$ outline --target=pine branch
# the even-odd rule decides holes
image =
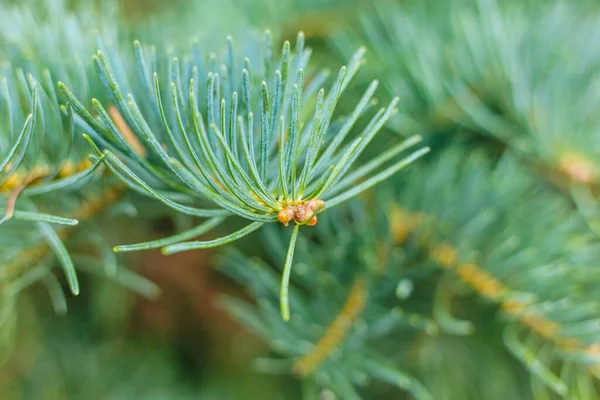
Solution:
[[[262,68],[251,68],[247,62],[239,75],[235,73],[233,46],[229,41],[224,64],[209,71],[191,56],[185,64],[173,57],[168,71],[150,69],[140,43],[134,42],[135,61],[122,56],[106,57],[107,51],[99,51],[94,59],[101,79],[139,144],[135,147],[115,133],[119,130],[98,101],[92,102],[100,118],[96,119],[63,83],[58,84],[79,117],[80,126],[88,133],[99,158],[130,187],[155,199],[184,214],[206,217],[238,216],[250,221],[250,225],[221,238],[200,242],[176,242],[170,238],[162,252],[169,254],[194,249],[215,247],[238,240],[267,223],[280,222],[286,225],[292,221],[296,226],[316,224],[318,213],[337,205],[382,181],[426,153],[429,149],[422,149],[402,159],[393,156],[419,143],[416,137],[399,146],[393,154],[373,159],[369,165],[343,180],[361,154],[395,111],[396,99],[377,113],[352,142],[345,140],[364,113],[376,86],[376,82],[336,132],[333,128],[334,112],[340,97],[362,62],[363,50],[356,51],[347,67],[342,67],[328,94],[317,86],[303,82],[310,51],[304,44],[304,35],[299,33],[293,53],[289,42],[284,43],[280,61],[268,59]],[[126,95],[128,80],[116,74],[113,65],[122,65],[139,72],[139,89]],[[277,65],[272,92],[269,88],[261,73],[272,70],[268,65]],[[285,320],[287,282],[284,278],[281,287],[283,316]],[[118,251],[140,250],[156,243],[118,247]],[[212,203],[217,208],[200,208],[190,205]],[[205,88],[197,82],[202,74],[208,77]],[[271,38],[267,36],[265,53],[270,54]],[[350,190],[365,175],[371,176]],[[286,266],[291,267],[292,257],[287,257]],[[316,100],[315,110],[306,108]],[[162,77],[169,75],[166,86]],[[190,82],[186,90],[182,81]],[[384,164],[387,168],[375,173]],[[289,255],[294,252],[293,240]]]
[[[350,21],[334,40],[334,44],[345,57],[357,43],[366,44],[376,61],[370,64],[371,73],[382,77],[382,86],[389,93],[400,94],[402,114],[390,122],[394,128],[404,134],[418,130],[430,135],[449,134],[456,136],[455,130],[486,136],[485,145],[499,144],[517,153],[547,180],[568,193],[575,187],[585,184],[597,193],[599,170],[595,133],[598,129],[598,119],[594,111],[598,106],[594,77],[600,54],[590,47],[590,39],[596,35],[600,11],[596,4],[535,1],[521,2],[486,0],[455,0],[431,7],[421,2],[385,2],[377,4],[358,18]],[[573,33],[558,38],[547,33],[551,30]]]
[[[553,360],[569,358],[591,372],[596,370],[597,361],[593,345],[597,339],[597,334],[582,327],[590,327],[596,319],[597,302],[588,290],[579,291],[579,285],[595,285],[588,280],[595,275],[590,264],[576,254],[594,252],[594,241],[582,226],[582,220],[572,213],[568,204],[545,190],[533,191],[524,169],[508,157],[500,162],[493,173],[482,172],[476,156],[471,156],[471,161],[461,162],[459,154],[452,154],[430,166],[405,184],[411,196],[403,196],[402,207],[410,207],[397,213],[400,217],[394,224],[409,224],[393,229],[402,241],[406,241],[407,229],[413,230],[415,244],[425,250],[438,265],[454,274],[482,297],[497,304],[504,315],[554,345]],[[549,363],[525,361],[529,370],[560,395],[564,395],[569,387],[551,372]],[[445,203],[433,204],[414,192],[414,182],[421,181],[423,176],[429,176],[429,190],[453,182],[454,188],[445,192]],[[463,169],[452,178],[437,171],[442,171],[441,165],[447,170]],[[485,212],[484,206],[491,203],[496,204],[496,209]],[[512,336],[510,350],[520,349]],[[463,181],[467,188],[477,188],[477,192],[469,192],[463,189]],[[531,358],[518,351],[516,355],[524,360]],[[461,211],[451,204],[463,204],[465,209]],[[564,245],[568,242],[577,243],[572,249]],[[525,256],[530,252],[536,251],[537,257]],[[555,241],[563,243],[563,247],[554,247]],[[503,176],[520,177],[511,181]],[[548,260],[546,265],[541,254]],[[528,229],[536,234],[527,234]]]
[[[484,303],[496,304],[503,318],[497,319],[493,329],[505,332],[504,345],[535,377],[534,381],[562,395],[573,390],[573,379],[589,382],[597,371],[596,328],[598,303],[593,294],[595,241],[561,196],[535,184],[515,158],[506,157],[493,166],[486,167],[483,154],[476,152],[468,156],[457,149],[444,152],[441,158],[429,165],[414,169],[393,186],[384,186],[375,198],[368,199],[370,214],[358,206],[343,207],[316,228],[314,242],[298,248],[295,254],[302,271],[290,275],[296,289],[290,292],[295,315],[289,328],[276,322],[277,309],[269,304],[276,298],[277,281],[263,264],[234,254],[223,266],[225,272],[239,281],[258,299],[256,309],[228,300],[227,307],[237,318],[256,332],[284,357],[279,368],[277,362],[261,359],[257,366],[267,372],[311,371],[302,378],[349,396],[343,384],[334,384],[339,376],[328,371],[338,368],[344,376],[354,376],[361,371],[374,379],[383,377],[385,368],[414,365],[425,368],[426,359],[400,358],[400,354],[420,354],[428,343],[442,342],[445,335],[464,338],[465,343],[472,343],[485,333],[489,320],[476,317],[476,302],[466,296],[474,291]],[[362,276],[378,290],[369,292],[360,315],[348,319],[343,300],[353,298],[347,291],[356,276]],[[278,233],[265,230],[265,239],[277,258]],[[421,391],[414,379],[398,379],[416,398]],[[371,362],[378,362],[383,371],[363,370]],[[555,365],[572,371],[569,376],[556,373]],[[466,320],[454,315],[456,307],[465,315],[475,314]],[[422,338],[408,334],[415,329],[424,332]],[[435,383],[429,382],[426,389],[436,393]],[[471,292],[455,282],[453,276],[468,286]],[[393,345],[386,347],[387,335],[394,338]],[[480,365],[482,357],[474,357],[470,362]],[[433,192],[440,194],[433,200],[428,194]],[[361,358],[361,368],[352,363]],[[404,302],[402,309],[395,303]]]
[[[69,106],[60,106],[51,74],[48,70],[37,71],[40,66],[35,66],[32,71],[43,78],[40,82],[32,74],[26,74],[19,68],[6,70],[6,75],[0,78],[0,111],[4,117],[0,123],[0,197],[2,216],[0,220],[1,231],[0,271],[2,278],[1,290],[4,296],[14,297],[26,287],[37,281],[45,284],[56,311],[60,313],[64,312],[66,301],[57,280],[50,273],[53,262],[57,261],[63,268],[70,291],[75,295],[79,293],[79,285],[74,263],[65,243],[76,231],[68,228],[78,224],[80,220],[88,220],[121,197],[123,190],[107,182],[109,189],[97,194],[99,180],[103,177],[103,156],[88,158],[83,139],[75,135],[75,118]],[[98,233],[89,233],[90,238],[96,238]],[[78,196],[83,193],[83,202]],[[110,268],[106,266],[105,271],[110,272]]]

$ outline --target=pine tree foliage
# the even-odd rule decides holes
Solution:
[[[445,398],[431,394],[446,390],[430,380],[427,388],[409,373],[423,374],[423,381],[433,372],[425,369],[429,360],[421,357],[433,343],[440,345],[451,336],[477,342],[485,327],[475,317],[482,309],[497,310],[494,325],[506,350],[533,375],[532,390],[577,398],[592,398],[598,360],[596,345],[598,338],[597,322],[599,306],[596,296],[595,279],[598,247],[594,235],[587,231],[583,220],[560,195],[534,181],[530,173],[511,155],[489,166],[486,154],[479,152],[465,158],[461,150],[454,149],[429,165],[409,171],[399,186],[386,186],[369,207],[354,205],[320,225],[310,243],[297,249],[298,262],[291,297],[297,313],[289,325],[276,320],[272,311],[276,297],[276,282],[273,270],[263,262],[235,253],[223,264],[225,272],[242,282],[253,282],[247,285],[259,304],[256,310],[237,300],[227,299],[225,303],[232,313],[272,345],[274,351],[285,357],[279,360],[257,360],[257,367],[272,373],[294,372],[301,376],[309,376],[316,387],[329,388],[342,398],[357,398],[353,384],[382,381],[409,391],[416,398]],[[476,374],[479,380],[474,393],[465,393],[463,398],[496,398],[482,395],[488,376]],[[274,243],[280,235],[270,229],[265,237],[265,243]],[[498,391],[497,398],[507,398],[509,392]],[[273,254],[285,251],[282,245],[273,248]],[[425,295],[422,289],[436,287]],[[469,305],[474,295],[477,306]]]
[[[396,300],[396,285],[402,278],[402,267],[396,268],[405,256],[390,242],[381,242],[367,214],[358,204],[348,207],[351,218],[345,213],[336,210],[316,227],[316,232],[309,240],[301,241],[297,250],[297,260],[290,296],[294,311],[290,323],[285,323],[276,317],[278,290],[278,273],[262,260],[248,258],[238,252],[233,252],[220,264],[225,272],[242,283],[252,277],[252,283],[247,287],[257,300],[256,308],[238,299],[223,298],[223,305],[237,318],[252,329],[284,358],[258,358],[254,366],[260,371],[273,374],[293,374],[306,379],[305,398],[316,398],[324,387],[342,398],[354,399],[359,397],[358,387],[373,381],[392,385],[411,392],[416,398],[428,400],[431,396],[421,383],[386,356],[385,349],[393,345],[392,337],[404,341],[413,340],[424,334],[435,334],[439,330],[434,321],[417,313],[407,313]],[[276,228],[265,230],[263,242],[271,244],[274,256],[285,253],[285,247]],[[406,290],[410,291],[409,279],[405,279]],[[385,225],[387,221],[379,220],[379,228]]]
[[[562,174],[574,183],[595,184],[597,177],[597,150],[595,145],[598,122],[594,112],[598,103],[595,74],[599,58],[595,43],[598,33],[598,7],[592,2],[542,1],[514,2],[498,2],[494,0],[458,0],[436,4],[434,8],[427,2],[410,2],[403,4],[392,2],[378,3],[372,12],[361,15],[359,28],[351,28],[336,40],[337,47],[346,55],[354,42],[367,43],[377,62],[370,65],[382,76],[383,87],[401,98],[402,118],[397,119],[398,129],[408,133],[421,128],[434,132],[451,131],[454,124],[466,126],[475,132],[488,134],[510,146],[541,166]]]
[[[159,248],[166,254],[230,244],[211,263],[247,290],[250,300],[224,296],[222,304],[230,313],[271,347],[272,355],[255,360],[255,369],[273,375],[292,375],[302,382],[304,398],[527,399],[595,399],[600,397],[599,316],[597,263],[600,213],[597,200],[597,84],[599,12],[596,2],[463,0],[441,1],[259,1],[248,4],[235,1],[180,2],[152,17],[134,21],[123,17],[117,1],[107,0],[70,7],[64,0],[33,1],[0,7],[0,347],[3,355],[13,350],[9,338],[16,330],[18,294],[35,282],[43,283],[57,313],[65,313],[68,293],[79,293],[78,270],[110,278],[151,298],[159,293],[156,285],[124,268],[114,253]],[[138,209],[155,218],[168,215],[187,224],[174,235],[151,241],[136,237],[116,248],[101,225],[143,224]],[[69,351],[59,391],[131,394],[138,382],[107,381],[103,388],[75,378],[83,361]],[[95,364],[130,371],[130,358],[117,360],[111,350],[88,352]],[[418,132],[435,151],[402,174],[395,173],[427,152]],[[374,95],[379,84],[392,101],[381,107]],[[291,30],[304,29],[293,46],[281,38]],[[275,34],[259,34],[267,23]],[[102,224],[99,215],[110,215],[110,224]],[[326,40],[338,53],[322,48]],[[169,360],[155,361],[174,370]]]
[[[0,325],[7,335],[16,316],[13,312],[17,295],[32,283],[41,282],[46,288],[54,309],[59,315],[66,312],[66,300],[63,290],[52,270],[57,263],[63,269],[69,291],[76,296],[80,291],[75,260],[82,254],[95,253],[101,261],[99,267],[81,266],[92,273],[110,277],[149,296],[156,296],[158,288],[144,279],[120,269],[107,241],[98,231],[93,218],[124,197],[124,190],[113,178],[103,176],[102,157],[90,156],[90,149],[81,136],[76,134],[73,110],[64,103],[56,82],[56,75],[76,86],[80,95],[87,97],[88,90],[92,90],[82,58],[92,41],[92,36],[84,34],[85,15],[89,18],[94,14],[82,13],[76,16],[67,14],[63,3],[45,2],[48,9],[46,24],[40,26],[40,35],[29,35],[25,28],[35,25],[35,17],[24,10],[13,8],[2,10],[2,15],[9,15],[8,24],[2,26],[0,55],[11,63],[0,68],[0,109],[2,113],[0,128],[0,212],[0,290],[2,298]],[[42,31],[54,29],[59,19],[64,22],[63,36],[82,40],[78,42],[70,41],[69,53],[62,59],[55,58],[65,50],[60,38]],[[67,240],[78,249],[73,255],[67,248]]]
[[[327,95],[320,86],[328,75],[323,72],[309,76],[309,84],[304,85],[304,70],[309,60],[310,49],[305,48],[304,35],[299,33],[293,53],[288,42],[284,42],[280,62],[272,61],[272,38],[267,34],[263,51],[264,63],[261,69],[253,68],[249,58],[244,59],[242,73],[237,73],[233,42],[229,40],[224,62],[202,58],[200,50],[195,49],[181,65],[178,56],[167,62],[163,71],[153,51],[146,62],[144,47],[135,41],[135,62],[114,58],[111,63],[101,49],[94,58],[100,77],[139,144],[137,149],[124,139],[105,108],[97,100],[92,101],[100,119],[95,119],[64,84],[58,83],[79,116],[81,129],[89,133],[96,144],[97,153],[114,173],[133,189],[145,194],[186,215],[211,218],[203,224],[169,238],[151,242],[116,247],[115,251],[128,251],[162,247],[165,254],[220,246],[242,238],[268,223],[294,224],[281,285],[281,312],[284,319],[289,319],[288,282],[299,226],[317,224],[317,215],[327,207],[333,207],[381,182],[429,150],[424,148],[400,159],[396,156],[418,143],[421,138],[415,137],[399,143],[380,156],[349,173],[351,167],[393,113],[397,99],[375,113],[353,141],[345,140],[370,105],[378,81],[373,81],[350,115],[332,122],[337,102],[362,62],[363,50],[356,51],[347,67],[342,67]],[[251,221],[248,225],[228,235],[208,241],[184,241],[213,229],[233,214]],[[132,87],[132,80],[115,72],[129,70],[122,65],[136,65],[139,72],[138,88]],[[271,91],[263,78],[272,75],[274,79]],[[202,208],[202,201],[212,203],[216,208]],[[205,85],[199,85],[201,76],[207,76]]]

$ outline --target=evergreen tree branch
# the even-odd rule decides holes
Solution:
[[[195,249],[217,247],[234,241],[254,231],[264,224],[278,221],[286,225],[292,221],[296,226],[313,226],[331,198],[331,207],[383,181],[427,152],[425,147],[398,161],[393,159],[402,152],[418,144],[419,138],[407,140],[394,153],[376,157],[362,170],[342,181],[353,165],[395,112],[396,99],[380,110],[349,144],[343,143],[365,109],[377,85],[372,85],[341,128],[336,127],[334,116],[340,98],[362,63],[364,48],[355,52],[346,67],[342,67],[328,94],[322,89],[318,92],[312,120],[309,116],[307,93],[315,94],[304,88],[304,76],[310,52],[304,45],[304,35],[300,32],[294,52],[287,41],[283,45],[271,92],[266,82],[269,76],[250,75],[247,62],[239,80],[235,78],[232,41],[228,39],[227,56],[222,65],[227,74],[221,76],[218,70],[187,60],[183,65],[176,56],[170,64],[169,81],[163,82],[164,71],[148,68],[141,43],[134,42],[134,59],[106,49],[98,51],[94,59],[100,79],[118,109],[130,140],[122,139],[115,124],[97,101],[93,104],[101,118],[95,119],[66,85],[59,82],[59,87],[72,106],[96,153],[116,176],[129,186],[185,214],[200,216],[219,217],[233,214],[251,221],[245,228],[219,239],[199,242],[171,242],[162,249],[165,254]],[[140,73],[141,89],[127,94],[130,83],[115,67],[123,64]],[[188,204],[208,202],[218,205],[216,209],[195,208],[174,200],[176,196]],[[281,287],[283,314],[286,320],[286,283],[283,278]],[[208,77],[203,94],[197,78],[202,72]],[[147,245],[116,247],[127,251],[146,249]],[[268,71],[275,60],[268,59],[261,70]],[[371,178],[348,189],[367,174],[374,174]],[[154,77],[154,91],[150,90],[149,73]],[[286,257],[286,270],[291,269],[292,257]],[[256,143],[259,147],[260,159],[254,160]],[[390,161],[395,163],[379,172],[375,172]],[[189,90],[184,90],[183,79],[189,81]],[[238,92],[243,94],[242,104],[238,105]],[[271,39],[268,34],[265,45],[269,49]],[[254,113],[262,117],[254,124]],[[170,97],[171,103],[161,100]]]
[[[301,376],[306,376],[315,371],[318,367],[344,339],[348,331],[362,311],[365,305],[365,299],[368,294],[366,283],[363,278],[358,277],[351,288],[346,301],[339,313],[331,323],[320,340],[316,343],[311,351],[306,354],[295,363],[293,369],[295,373]]]

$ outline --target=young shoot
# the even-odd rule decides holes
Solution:
[[[377,81],[372,82],[347,116],[334,115],[339,99],[363,62],[364,48],[357,51],[347,65],[341,68],[328,90],[321,88],[327,77],[327,72],[309,73],[307,67],[311,51],[304,45],[304,35],[300,32],[293,52],[289,42],[285,42],[278,61],[252,54],[241,60],[235,59],[233,42],[229,38],[223,63],[219,63],[213,54],[208,63],[200,57],[198,52],[157,62],[154,47],[149,54],[138,41],[134,42],[134,57],[121,57],[114,51],[99,50],[94,59],[99,75],[124,121],[145,151],[141,152],[123,139],[105,107],[93,99],[94,110],[88,111],[63,83],[59,85],[77,115],[80,128],[88,134],[97,154],[114,174],[134,190],[149,196],[184,214],[211,219],[200,227],[157,241],[117,246],[114,251],[133,251],[161,247],[164,254],[216,247],[238,240],[268,223],[294,224],[281,284],[281,312],[285,321],[290,318],[287,294],[295,245],[300,226],[314,226],[320,213],[357,195],[389,177],[430,150],[422,148],[404,157],[399,155],[418,144],[422,138],[415,135],[354,169],[359,157],[394,113],[398,99],[392,100],[388,106],[372,112]],[[250,222],[239,230],[213,240],[189,241],[195,237],[216,228],[233,215]],[[270,33],[266,33],[264,54],[272,54]],[[254,67],[250,60],[264,59],[264,66]]]

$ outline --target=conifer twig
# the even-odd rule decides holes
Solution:
[[[343,340],[355,321],[363,310],[366,303],[366,298],[368,294],[367,285],[364,278],[358,277],[351,288],[345,303],[339,313],[332,322],[323,335],[310,351],[297,361],[294,365],[293,369],[295,373],[301,376],[307,376],[316,370],[319,366]]]
[[[246,62],[236,78],[232,40],[228,39],[227,55],[222,68],[228,72],[224,78],[215,67],[208,68],[196,62],[194,57],[171,59],[168,75],[158,68],[162,64],[147,62],[142,45],[134,41],[135,60],[131,60],[132,72],[137,71],[145,90],[127,94],[128,82],[112,68],[123,62],[118,52],[98,51],[94,59],[101,81],[116,105],[107,112],[98,100],[91,101],[99,118],[95,118],[64,83],[58,85],[77,115],[96,154],[118,178],[134,190],[147,195],[184,214],[203,217],[222,218],[237,216],[250,222],[238,231],[213,240],[184,242],[191,232],[157,241],[115,247],[115,251],[132,251],[150,248],[164,242],[163,254],[222,246],[248,235],[267,223],[295,224],[281,283],[281,309],[284,319],[288,320],[287,287],[299,227],[316,225],[319,214],[377,185],[427,153],[429,148],[421,148],[402,158],[401,153],[415,147],[422,140],[418,135],[394,146],[392,151],[375,157],[361,168],[351,169],[396,111],[398,97],[381,109],[350,139],[350,133],[371,103],[377,85],[374,81],[341,125],[337,127],[335,112],[339,100],[363,62],[365,50],[361,48],[354,53],[346,66],[341,67],[327,94],[323,88],[306,86],[304,78],[310,53],[302,32],[297,35],[295,51],[287,40],[283,45],[280,60],[270,60],[272,38],[267,33],[264,45],[269,56],[260,70],[272,73],[271,66],[278,64],[273,76],[261,76],[250,72],[251,65]],[[201,73],[207,77],[204,92],[200,94],[198,82]],[[182,71],[193,71],[187,82],[183,82]],[[204,203],[214,204],[215,209],[195,206]],[[129,129],[118,129],[123,124]]]
[[[561,325],[548,319],[532,310],[530,303],[525,302],[514,296],[510,296],[512,290],[505,286],[498,280],[482,269],[475,262],[461,262],[458,250],[447,243],[431,243],[426,241],[422,244],[429,247],[431,257],[444,269],[452,272],[482,296],[499,304],[500,310],[543,338],[555,344],[559,349],[569,352],[588,354],[594,358],[595,346],[586,346],[584,342],[574,337],[565,336],[561,332]],[[395,213],[403,216],[397,221],[423,221],[425,217],[421,214],[413,214],[400,210]],[[598,366],[595,364],[589,367],[589,372],[594,376]],[[399,236],[403,241],[406,234],[403,230]]]

